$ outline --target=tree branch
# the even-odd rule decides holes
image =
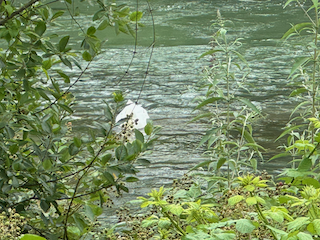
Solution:
[[[25,10],[30,7],[37,2],[41,0],[32,0],[14,12],[9,16],[2,20],[0,20],[0,26],[4,25],[6,23],[11,19],[18,15]]]

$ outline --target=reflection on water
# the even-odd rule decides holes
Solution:
[[[284,10],[282,6],[282,0],[263,1],[245,0],[231,0],[173,1],[165,0],[152,2],[156,33],[156,43],[146,84],[143,91],[140,102],[148,111],[155,124],[163,127],[159,144],[155,146],[154,152],[150,157],[152,164],[146,168],[142,167],[138,175],[141,180],[138,184],[134,183],[130,185],[131,191],[129,195],[125,195],[125,199],[132,199],[137,195],[145,194],[152,187],[157,187],[169,183],[175,178],[180,176],[191,167],[203,160],[202,150],[196,148],[205,126],[198,124],[186,124],[195,115],[192,111],[196,104],[192,100],[200,94],[192,87],[201,80],[203,67],[208,65],[207,59],[196,59],[209,48],[207,44],[210,40],[211,31],[210,27],[218,8],[223,17],[233,22],[228,29],[231,37],[241,37],[243,44],[242,50],[252,70],[248,80],[254,87],[250,95],[243,93],[243,95],[260,105],[266,117],[258,122],[254,134],[259,143],[267,149],[266,159],[275,154],[278,143],[273,142],[288,119],[290,110],[294,103],[287,97],[290,91],[287,85],[287,78],[293,59],[300,49],[290,49],[288,45],[284,44],[279,41],[283,33],[290,27],[290,23],[298,23],[303,16],[299,11],[290,6]],[[76,115],[80,118],[79,123],[89,125],[94,120],[99,120],[102,114],[101,108],[102,100],[109,98],[112,92],[119,88],[126,92],[128,99],[137,99],[144,77],[151,49],[147,47],[152,43],[152,25],[146,4],[141,3],[140,10],[145,10],[144,22],[147,26],[139,32],[137,53],[129,72],[119,85],[115,85],[119,78],[126,70],[132,56],[133,46],[133,41],[130,37],[114,36],[113,30],[107,30],[100,35],[108,37],[108,41],[103,52],[90,67],[88,71],[78,84],[74,92],[78,102],[76,109]],[[278,170],[286,165],[285,160],[267,163],[261,167],[271,170]],[[72,32],[72,26],[70,26],[64,30]]]

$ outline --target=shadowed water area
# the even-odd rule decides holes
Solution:
[[[146,193],[152,188],[171,183],[173,179],[179,177],[189,169],[203,160],[203,150],[196,147],[204,133],[205,125],[195,123],[187,124],[196,114],[193,110],[197,103],[192,100],[202,94],[194,87],[203,77],[203,68],[210,65],[209,58],[197,59],[201,54],[210,49],[208,43],[213,32],[210,26],[219,9],[224,19],[232,20],[233,24],[228,29],[229,38],[242,38],[243,45],[240,51],[249,63],[251,70],[248,80],[253,86],[250,94],[243,92],[242,96],[247,97],[262,109],[265,118],[256,122],[254,137],[268,151],[264,154],[266,161],[279,151],[275,148],[280,144],[273,142],[279,135],[289,118],[290,113],[295,104],[288,96],[292,90],[287,84],[287,78],[295,58],[302,50],[289,44],[284,44],[279,40],[290,27],[290,23],[294,24],[306,20],[301,10],[293,5],[283,9],[284,1],[276,0],[269,1],[237,0],[171,1],[151,1],[153,12],[156,40],[148,73],[139,103],[145,107],[154,123],[163,127],[159,142],[155,145],[153,154],[147,157],[153,164],[141,168],[138,174],[140,181],[129,185],[130,193],[124,195],[124,202]],[[153,41],[153,29],[151,17],[146,2],[140,1],[139,10],[144,12],[143,24],[147,25],[138,32],[138,44],[133,62],[126,75],[122,78],[132,58],[134,47],[134,38],[122,35],[116,37],[112,28],[100,34],[108,39],[104,46],[103,53],[96,58],[73,91],[77,100],[76,115],[79,126],[91,126],[93,121],[99,121],[102,115],[103,100],[107,100],[114,90],[120,89],[127,94],[127,99],[136,100],[143,83],[151,51],[150,45]],[[260,168],[275,172],[285,167],[287,159],[258,164]],[[70,23],[63,31],[72,32],[76,26]],[[132,7],[136,6],[133,0]],[[88,11],[93,11],[89,6]]]

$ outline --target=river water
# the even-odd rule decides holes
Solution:
[[[197,60],[200,55],[210,48],[208,43],[212,34],[211,23],[215,19],[218,9],[223,17],[234,22],[228,29],[229,36],[243,38],[241,51],[249,63],[252,71],[247,80],[254,86],[250,95],[244,95],[260,106],[265,117],[257,122],[254,135],[259,144],[265,147],[267,151],[264,155],[266,160],[278,152],[277,147],[280,143],[273,143],[287,122],[294,103],[288,96],[291,90],[287,85],[287,78],[295,56],[302,50],[284,43],[278,40],[291,27],[290,23],[294,24],[306,20],[301,10],[293,6],[283,9],[284,1],[276,0],[202,0],[198,1],[164,0],[151,2],[152,10],[156,35],[156,41],[147,78],[139,102],[147,109],[154,124],[162,126],[159,143],[155,145],[153,154],[148,157],[152,162],[151,166],[141,168],[138,174],[140,181],[129,185],[130,193],[124,195],[124,201],[143,195],[153,187],[169,184],[175,178],[179,177],[191,167],[204,160],[202,154],[203,150],[196,147],[205,129],[204,125],[194,123],[187,124],[196,114],[192,112],[196,104],[193,99],[201,94],[197,91],[195,86],[202,78],[202,69],[211,63],[205,58]],[[134,47],[133,38],[122,35],[116,37],[113,29],[102,32],[100,36],[108,39],[103,51],[94,62],[81,80],[76,86],[73,92],[77,99],[76,114],[79,126],[90,125],[94,120],[98,121],[104,113],[100,110],[104,100],[108,99],[114,90],[120,89],[126,93],[128,99],[136,100],[142,85],[151,51],[153,25],[147,3],[139,0],[139,10],[144,12],[143,22],[146,26],[139,31],[137,52],[128,73],[117,86],[118,78],[124,74],[131,59]],[[260,163],[260,168],[275,172],[286,166],[286,159],[265,163]],[[70,32],[75,26],[71,24],[65,31]],[[134,7],[136,1],[130,1]]]

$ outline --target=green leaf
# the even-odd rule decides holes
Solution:
[[[240,233],[245,234],[250,233],[256,228],[252,223],[250,220],[246,219],[239,219],[241,220],[237,220],[236,224],[236,228]]]
[[[227,160],[226,158],[220,158],[217,163],[216,170],[220,169],[221,167]]]
[[[84,51],[82,55],[83,59],[87,61],[91,61],[92,60],[92,56],[91,55],[88,51]]]
[[[9,149],[9,150],[11,154],[15,154],[19,149],[19,148],[18,144],[14,144],[10,146]]]
[[[42,67],[47,70],[51,68],[52,67],[52,63],[51,59],[46,59],[48,60],[44,60],[42,63]]]
[[[63,52],[64,51],[69,40],[70,36],[66,36],[62,38],[61,39],[59,42],[58,47],[59,52]]]
[[[113,175],[106,171],[103,173],[103,175],[111,184],[115,184],[115,181]]]
[[[313,227],[315,231],[319,236],[320,234],[320,219],[316,219],[312,221]]]
[[[309,158],[304,158],[300,163],[297,170],[303,172],[310,170],[310,169],[312,166],[312,160]]]
[[[180,216],[183,211],[183,208],[179,205],[172,204],[168,206],[167,205],[168,210],[173,214],[179,216]]]
[[[311,22],[307,22],[305,23],[300,23],[293,26],[283,35],[281,39],[288,39],[292,33],[300,32],[302,30],[307,28],[312,27],[312,23]],[[297,0],[293,0],[295,1]]]
[[[128,182],[135,182],[139,181],[139,179],[135,177],[127,177],[125,181]]]
[[[247,199],[246,197],[246,203],[249,205],[247,206],[251,206],[257,204],[257,199],[254,197],[248,197]]]
[[[82,143],[81,139],[76,137],[74,137],[73,141],[76,147],[80,148]]]
[[[115,157],[120,161],[124,160],[128,155],[127,150],[125,146],[122,145],[118,147],[117,148],[115,152]]]
[[[94,35],[96,31],[96,28],[94,26],[90,26],[87,30],[87,35]]]
[[[106,20],[103,20],[100,24],[97,29],[99,30],[103,30],[107,27],[110,26],[109,20],[105,19]]]
[[[134,11],[136,12],[132,12],[130,15],[130,20],[133,21],[138,21],[142,18],[143,14],[143,13],[139,11]]]
[[[45,159],[42,164],[44,169],[46,170],[50,170],[52,166],[52,163],[50,159]]]
[[[297,235],[297,236],[299,240],[313,240],[313,238],[310,234],[302,232],[299,232]]]
[[[288,223],[288,231],[292,230],[299,229],[304,226],[310,223],[310,221],[308,217],[299,217],[297,218],[293,221]]]
[[[61,10],[59,11],[58,11],[52,16],[51,21],[63,15],[64,13],[65,12]]]
[[[245,198],[241,195],[238,195],[234,196],[228,199],[228,204],[230,205],[234,205],[238,203],[244,199]]]
[[[57,70],[56,72],[63,78],[65,83],[70,83],[70,79],[68,75],[67,75],[63,72],[61,71],[63,70]]]
[[[294,126],[287,129],[283,132],[281,133],[279,137],[275,140],[275,142],[282,138],[284,136],[288,134],[294,130],[298,129],[304,126],[305,125],[296,125],[298,126]]]
[[[74,143],[71,143],[69,146],[68,150],[70,155],[73,156],[77,154],[78,152],[79,154],[80,149],[77,147],[76,147]]]
[[[202,54],[199,58],[199,59],[205,57],[203,56],[211,55],[216,52],[220,52],[223,50],[217,50],[214,49],[210,50]]]
[[[65,57],[60,56],[60,60],[64,63],[63,64],[67,66],[71,69],[72,69],[72,65],[70,61]]]
[[[58,104],[61,108],[71,114],[73,113],[73,110],[71,108],[64,104]]]
[[[171,222],[168,218],[162,217],[158,222],[158,227],[164,229],[168,229],[172,223]]]
[[[35,28],[35,33],[40,36],[44,35],[43,34],[46,30],[46,26],[45,22],[41,21],[39,22],[38,22]]]
[[[291,77],[293,73],[295,73],[297,69],[298,69],[311,60],[311,58],[309,57],[299,57],[301,58],[297,58],[295,63],[294,63],[290,72],[290,74],[288,78],[290,78]]]
[[[145,125],[144,130],[146,134],[146,135],[150,136],[153,130],[153,125],[152,124],[148,122],[146,126]]]
[[[135,138],[141,142],[142,143],[144,143],[144,136],[143,135],[139,130],[135,129]]]
[[[298,1],[296,0],[288,0],[285,4],[283,8],[287,7],[291,2]]]
[[[19,239],[22,240],[46,240],[46,239],[40,236],[32,234],[25,234]]]
[[[235,98],[237,99],[245,104],[255,112],[258,114],[261,114],[260,110],[253,104],[252,104],[250,100],[245,98],[239,97]]]
[[[299,88],[294,90],[293,90],[289,96],[289,97],[293,97],[299,95],[300,94],[309,91],[305,88]]]
[[[76,225],[79,229],[81,233],[87,228],[87,224],[85,222],[83,218],[80,214],[76,213],[74,214],[72,215],[74,216],[72,216],[74,220]]]
[[[213,103],[224,98],[219,97],[213,97],[208,99],[207,99],[200,103],[195,109],[198,109],[210,103]]]

